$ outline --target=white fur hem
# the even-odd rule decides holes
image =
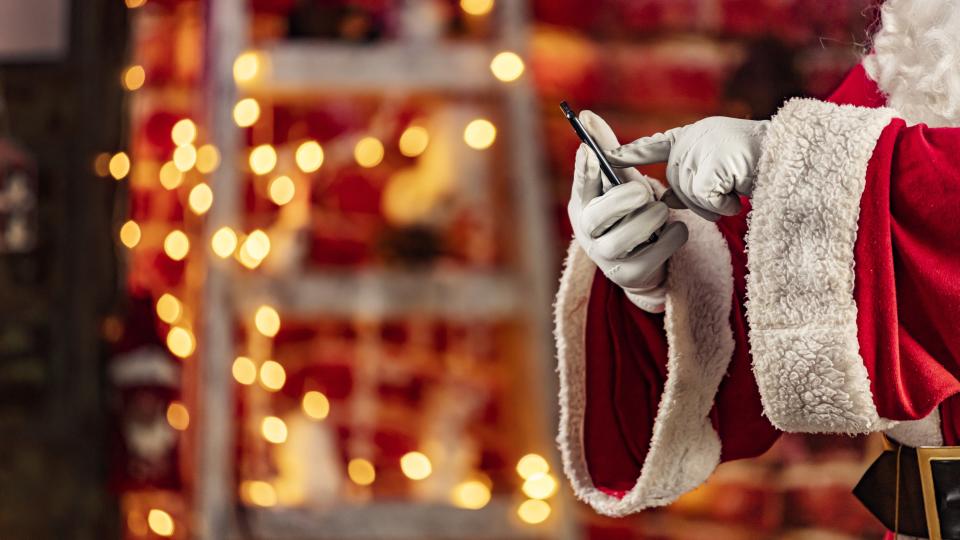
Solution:
[[[874,404],[867,372],[859,353],[854,295],[854,251],[861,196],[864,190],[866,169],[878,138],[895,113],[890,109],[875,109],[833,104],[810,99],[794,99],[785,104],[771,123],[764,144],[749,220],[748,248],[747,309],[754,371],[766,415],[779,430],[798,432],[866,433],[890,427],[891,422],[880,417]]]
[[[718,387],[732,357],[734,342],[729,320],[733,291],[731,262],[726,242],[715,225],[695,216],[674,213],[672,219],[684,221],[689,229],[689,241],[671,259],[668,273],[665,324],[669,348],[666,383],[657,413],[649,449],[639,477],[631,490],[621,499],[606,494],[594,487],[585,460],[582,435],[586,402],[585,379],[585,328],[590,292],[596,267],[574,241],[570,247],[555,306],[555,334],[558,351],[560,383],[560,423],[558,441],[565,471],[577,496],[600,513],[609,516],[621,516],[651,507],[666,505],[704,482],[719,463],[720,441],[708,417]]]

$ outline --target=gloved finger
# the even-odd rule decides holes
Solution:
[[[676,221],[667,225],[661,232],[657,240],[630,257],[629,261],[639,264],[626,264],[622,266],[633,268],[633,275],[625,275],[620,277],[634,283],[646,281],[651,275],[664,265],[671,256],[687,242],[689,234],[687,227],[683,222]]]
[[[620,144],[613,130],[601,117],[589,110],[582,110],[578,117],[580,121],[601,149],[606,150],[617,148]]]
[[[683,206],[704,219],[714,222],[720,219],[720,215],[702,208],[687,195],[693,183],[694,174],[689,164],[677,164],[671,163],[667,168],[667,179],[672,191],[673,195],[679,199]]]
[[[741,205],[739,197],[734,191],[735,180],[727,177],[723,170],[716,167],[709,161],[697,171],[692,182],[693,192],[690,197],[696,205],[702,209],[716,214],[729,216],[736,215],[741,211]]]
[[[619,147],[605,152],[608,159],[613,166],[622,168],[655,163],[664,162],[668,160],[673,143],[680,128],[674,128],[665,132],[641,138]]]
[[[586,145],[581,144],[577,151],[574,166],[574,179],[571,191],[571,204],[576,203],[576,206],[581,207],[585,205],[591,200],[602,193],[599,166],[597,159]]]
[[[603,195],[595,198],[583,208],[580,219],[582,232],[592,238],[599,237],[624,216],[643,207],[654,200],[651,188],[642,182],[630,182],[614,186]]]
[[[622,219],[604,234],[595,240],[594,252],[600,256],[610,260],[620,259],[630,254],[636,247],[650,239],[651,235],[659,229],[666,221],[669,211],[665,204],[659,202],[655,202],[635,211]]]
[[[687,209],[687,207],[677,195],[672,188],[668,188],[663,194],[660,199],[660,201],[664,202],[669,208],[674,209]]]

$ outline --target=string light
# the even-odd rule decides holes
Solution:
[[[424,152],[429,143],[429,135],[426,129],[420,126],[411,126],[406,128],[399,138],[398,144],[401,154],[407,157],[414,157],[418,156]]]
[[[490,121],[482,118],[478,118],[470,122],[466,127],[464,131],[464,139],[467,145],[474,149],[481,150],[488,148],[492,145],[496,137],[496,128]]]
[[[261,422],[261,432],[264,438],[269,442],[276,444],[284,443],[287,439],[288,433],[287,426],[283,420],[275,416],[268,416]]]
[[[219,257],[224,259],[233,254],[236,249],[238,242],[237,234],[229,227],[224,226],[217,230],[213,235],[211,239],[211,246],[214,253]]]
[[[158,536],[169,537],[173,535],[175,530],[174,522],[170,514],[163,510],[154,508],[149,511],[147,520],[150,530]]]
[[[509,51],[504,51],[497,54],[492,60],[490,64],[490,68],[495,77],[501,81],[506,82],[514,81],[521,76],[525,68],[523,60],[516,53]]]
[[[146,4],[147,0],[125,0],[126,6],[131,9],[135,9],[141,7]]]
[[[194,213],[198,215],[202,215],[208,211],[211,207],[213,202],[213,193],[209,185],[205,183],[199,183],[191,189],[188,198],[188,202],[189,206]]]
[[[173,324],[179,319],[183,312],[182,304],[176,297],[169,293],[165,293],[156,301],[156,312],[159,319],[168,324]]]
[[[185,144],[177,147],[174,151],[172,160],[177,169],[182,172],[187,172],[195,166],[197,159],[197,149],[191,144]]]
[[[259,373],[261,385],[266,389],[270,391],[278,391],[283,388],[286,378],[286,374],[282,365],[273,360],[267,360],[261,365]]]
[[[427,478],[432,472],[432,466],[428,457],[422,453],[418,452],[409,452],[402,456],[400,461],[401,469],[404,475],[413,480],[421,480]]]
[[[268,337],[275,337],[280,328],[280,318],[278,313],[275,308],[267,305],[262,305],[256,311],[254,320],[257,330],[262,334]]]
[[[173,230],[165,237],[164,244],[164,252],[172,259],[176,261],[183,260],[189,252],[190,246],[189,238],[183,231],[177,230]]]
[[[108,171],[113,178],[119,181],[128,175],[131,165],[129,157],[125,152],[118,152],[112,156],[108,163]]]
[[[524,501],[518,508],[517,513],[522,521],[529,524],[538,524],[544,522],[549,516],[551,512],[551,507],[546,501],[534,499]]]
[[[249,502],[255,505],[263,507],[271,507],[277,505],[278,499],[275,488],[269,483],[264,481],[248,481],[241,484],[241,495]]]
[[[168,349],[176,356],[182,358],[187,358],[195,351],[196,343],[193,334],[186,328],[179,326],[174,326],[168,333],[166,338]]]
[[[196,167],[199,172],[203,174],[208,174],[216,170],[220,162],[220,156],[216,147],[211,144],[206,144],[201,146],[197,150]]]
[[[374,466],[370,461],[362,458],[354,458],[349,461],[347,469],[349,478],[355,483],[362,486],[366,486],[371,484],[375,481],[376,473]]]
[[[480,509],[486,506],[489,502],[491,498],[491,492],[487,485],[478,480],[468,480],[457,484],[453,489],[451,493],[451,503],[458,507],[468,509]]]
[[[541,456],[534,453],[530,453],[521,457],[516,466],[516,471],[521,478],[526,479],[538,473],[543,474],[549,472],[550,468],[549,463]]]
[[[462,10],[470,15],[479,16],[488,14],[493,8],[494,4],[494,0],[461,0],[460,5]]]
[[[236,58],[233,65],[233,72],[234,78],[237,83],[249,82],[255,79],[260,71],[261,65],[260,56],[255,52],[249,51],[243,53]]]
[[[111,158],[111,154],[107,152],[101,152],[94,157],[93,167],[94,173],[98,176],[103,178],[110,176],[109,163]]]
[[[295,192],[295,185],[292,179],[287,176],[281,176],[272,180],[268,189],[269,195],[273,203],[281,206],[287,204],[294,198]]]
[[[197,126],[193,121],[187,118],[184,118],[175,123],[171,130],[171,138],[175,145],[182,146],[192,144],[196,138],[197,134]]]
[[[310,173],[314,172],[320,168],[324,159],[324,153],[320,144],[316,141],[306,141],[299,145],[295,153],[295,161],[300,170],[306,173]]]
[[[185,405],[178,401],[174,401],[169,404],[166,413],[166,417],[168,422],[171,427],[179,431],[184,431],[189,427],[190,417],[189,412]]]
[[[253,361],[247,357],[239,356],[234,361],[232,365],[232,374],[236,381],[244,385],[251,385],[256,381],[257,375],[257,368]]]
[[[134,220],[129,220],[124,223],[119,232],[119,237],[122,244],[126,247],[132,249],[140,242],[142,234],[140,227]]]
[[[252,150],[249,156],[249,164],[252,171],[259,175],[263,175],[267,174],[273,170],[277,163],[277,154],[272,145],[264,144],[256,147]]]
[[[354,150],[354,156],[357,163],[361,166],[367,168],[371,168],[376,166],[383,160],[384,154],[384,148],[382,142],[376,138],[371,136],[367,136],[359,140],[356,144]]]
[[[550,474],[539,472],[528,477],[522,485],[522,490],[524,494],[532,499],[546,499],[552,496],[556,493],[558,486],[557,482]]]
[[[122,86],[129,91],[135,91],[142,87],[145,82],[145,71],[143,67],[139,65],[133,65],[124,70],[122,77]]]
[[[239,256],[241,264],[249,268],[256,268],[269,253],[271,248],[271,243],[268,235],[260,229],[256,229],[250,233],[241,245]]]
[[[172,190],[175,189],[181,185],[183,181],[183,173],[178,168],[173,161],[166,161],[161,167],[159,173],[159,179],[161,186],[168,190]]]
[[[329,414],[330,406],[328,398],[322,393],[318,391],[307,391],[302,400],[302,407],[304,412],[310,417],[314,419],[321,420],[325,419]]]
[[[258,102],[253,98],[245,98],[236,103],[233,110],[233,119],[239,127],[249,127],[255,124],[259,118],[261,110]]]

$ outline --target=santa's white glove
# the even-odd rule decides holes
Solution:
[[[619,172],[624,184],[611,187],[604,193],[605,179],[600,171],[598,159],[585,145],[581,145],[576,155],[574,179],[568,211],[576,240],[593,261],[611,281],[622,288],[632,303],[649,312],[660,312],[664,310],[665,294],[666,260],[687,241],[688,234],[686,226],[679,221],[665,226],[668,215],[667,205],[656,200],[655,190],[662,191],[662,187],[642,176],[637,170],[629,169]],[[619,144],[613,132],[601,118],[589,111],[582,111],[578,117],[602,149],[615,148]],[[650,239],[654,233],[658,233],[656,238]]]
[[[756,178],[762,143],[769,124],[769,120],[757,121],[724,117],[710,117],[692,124],[640,139],[607,152],[609,162],[616,167],[630,167],[661,162],[668,162],[666,176],[672,191],[682,204],[704,218],[715,221],[722,215],[736,215],[741,211],[740,195],[750,196]]]

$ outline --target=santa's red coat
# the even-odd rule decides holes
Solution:
[[[793,100],[773,119],[751,207],[714,225],[675,213],[691,227],[691,242],[671,261],[666,314],[651,314],[638,309],[572,245],[557,304],[562,414],[560,440],[565,469],[578,496],[606,515],[621,515],[669,503],[704,480],[719,462],[765,453],[783,431],[850,433],[885,432],[909,445],[960,445],[960,191],[960,129],[906,125],[859,65],[827,101]]]

